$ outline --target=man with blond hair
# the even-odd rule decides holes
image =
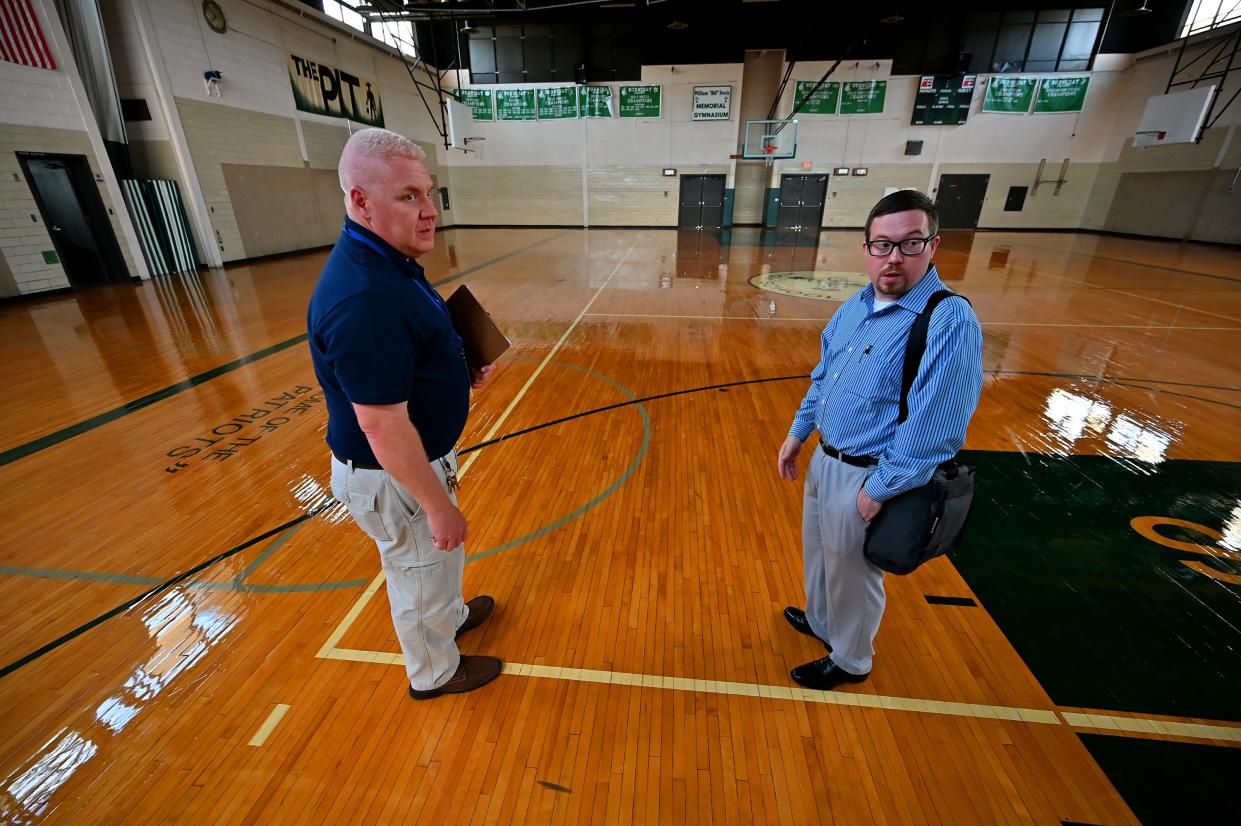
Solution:
[[[466,364],[463,346],[444,304],[415,259],[433,249],[437,212],[424,152],[409,139],[385,129],[363,129],[346,141],[338,169],[347,215],[341,235],[320,276],[308,310],[309,347],[328,410],[327,441],[332,453],[332,492],[379,547],[395,629],[404,655],[412,698],[421,699],[473,690],[498,677],[503,663],[492,656],[460,656],[455,638],[489,618],[495,601],[487,595],[465,602],[461,593],[467,523],[456,502],[456,443],[467,421],[470,389],[482,385],[492,366],[472,372]]]

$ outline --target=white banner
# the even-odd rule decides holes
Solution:
[[[731,113],[731,95],[732,87],[728,85],[721,86],[694,86],[693,91],[693,97],[692,120],[729,120]]]

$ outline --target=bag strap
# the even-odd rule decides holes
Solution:
[[[930,318],[936,306],[945,299],[952,297],[959,297],[971,304],[968,298],[949,289],[943,289],[936,292],[929,298],[923,311],[916,316],[910,331],[904,356],[902,383],[898,424],[904,422],[908,415],[907,397],[918,373],[926,347]]]

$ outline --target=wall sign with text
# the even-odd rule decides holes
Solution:
[[[286,53],[289,74],[295,105],[298,110],[320,115],[344,118],[371,126],[384,127],[384,121],[378,85],[370,78],[354,75],[333,66]]]
[[[534,89],[499,89],[495,91],[497,118],[501,121],[532,121],[537,119],[536,96]]]
[[[573,119],[578,117],[578,108],[576,87],[569,86],[565,87],[546,87],[537,89],[537,100],[538,116],[539,120]]]
[[[798,114],[818,114],[833,115],[837,113],[840,93],[840,83],[835,81],[825,82],[815,89],[816,81],[797,81],[795,89],[794,107],[798,109]],[[809,94],[815,88],[813,95]]]
[[[494,121],[494,98],[493,91],[488,89],[461,89],[456,92],[457,99],[463,104],[470,107],[475,121]]]
[[[1058,113],[1082,111],[1090,77],[1057,77],[1055,78],[1044,78],[1040,81],[1034,108],[1034,113]]]
[[[621,85],[620,90],[620,117],[649,118],[662,118],[661,86],[657,85]]]
[[[730,103],[732,87],[728,85],[716,86],[693,86],[692,120],[729,120],[731,113]]]
[[[585,86],[578,87],[579,107],[582,118],[608,118],[613,117],[613,94],[610,86]]]
[[[1037,81],[1033,78],[991,76],[988,81],[982,109],[982,112],[1026,114],[1029,110]]]
[[[840,114],[879,114],[883,112],[886,93],[886,80],[871,80],[869,81],[847,81],[843,83],[842,94],[840,106]]]

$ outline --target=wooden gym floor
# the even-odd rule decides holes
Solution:
[[[502,656],[507,673],[478,692],[417,704],[408,698],[375,550],[327,493],[326,418],[305,345],[304,310],[325,252],[0,306],[0,539],[0,818],[7,822],[602,823],[1030,823],[1237,822],[1241,728],[1241,559],[1241,255],[1236,250],[1073,233],[947,233],[936,262],[950,285],[970,296],[984,326],[986,382],[967,445],[982,487],[965,547],[906,578],[893,576],[872,679],[828,694],[796,689],[786,672],[823,651],[785,625],[781,608],[801,602],[800,487],[777,479],[774,458],[818,356],[817,337],[828,316],[861,273],[860,232],[784,238],[741,228],[723,237],[650,230],[443,230],[426,268],[443,293],[468,282],[516,345],[479,393],[463,440],[463,507],[471,523],[464,592],[497,597],[497,615],[462,641],[462,651]]]

